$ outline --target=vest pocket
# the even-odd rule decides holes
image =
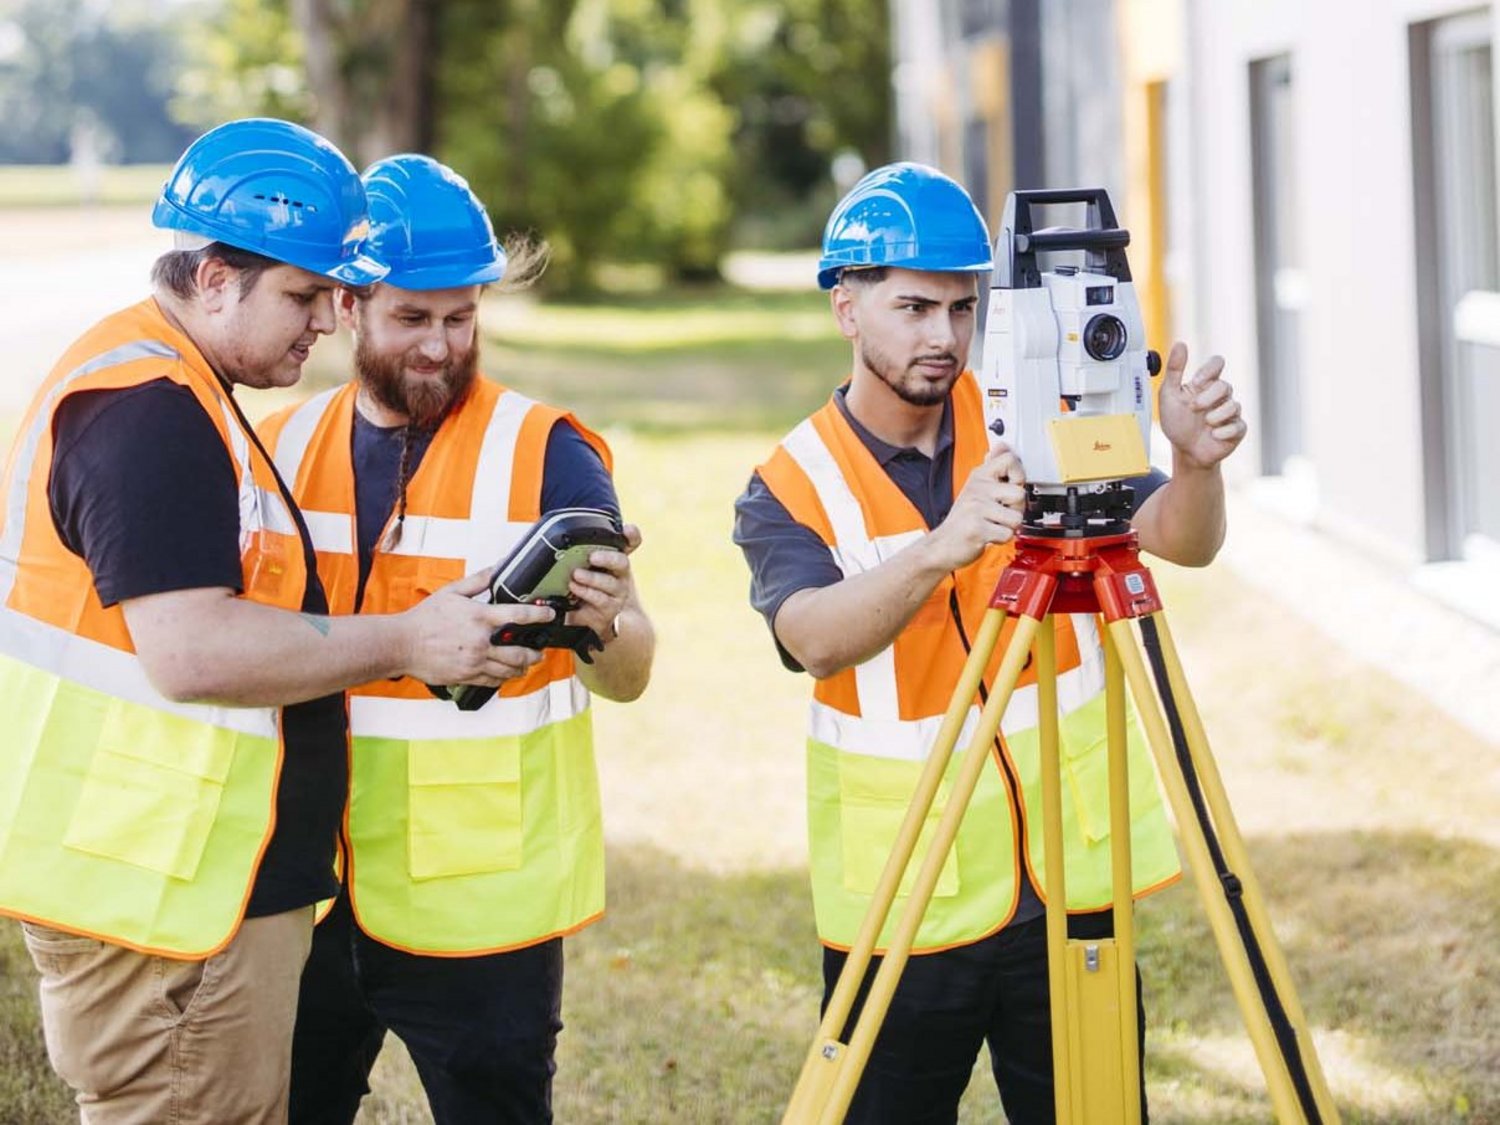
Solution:
[[[523,815],[519,736],[481,739],[413,740],[408,744],[407,757],[409,794],[408,867],[411,878],[420,880],[517,869],[522,863]]]
[[[843,884],[846,890],[865,896],[873,893],[894,844],[925,763],[842,753],[838,755]],[[898,891],[902,895],[909,894],[947,802],[949,787],[946,778],[939,788]],[[934,892],[934,897],[952,897],[960,888],[955,842],[944,861]]]
[[[1062,772],[1076,811],[1078,824],[1084,840],[1091,844],[1106,840],[1110,834],[1110,816],[1107,737],[1096,734],[1068,738],[1064,733],[1062,745]]]
[[[117,860],[184,881],[194,879],[216,819],[224,783],[232,763],[237,736],[234,732],[112,698],[62,843],[70,849]]]

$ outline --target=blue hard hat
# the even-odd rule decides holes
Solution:
[[[894,266],[913,270],[979,273],[993,268],[989,236],[983,219],[965,189],[941,171],[919,163],[901,162],[873,170],[856,183],[835,208],[824,230],[822,252],[818,267],[818,283],[822,289],[832,289],[844,268]]]
[[[446,289],[495,282],[504,277],[507,261],[484,207],[462,176],[426,155],[404,154],[384,159],[368,167],[362,176],[370,206],[371,222],[370,246],[373,253],[389,264],[392,271],[383,279],[386,284],[410,290]]]
[[[152,224],[230,245],[352,285],[370,284],[386,275],[386,265],[364,252],[369,220],[364,190],[353,166],[330,142],[302,126],[274,119],[255,118],[232,121],[209,131],[192,143],[175,165],[152,212]]]

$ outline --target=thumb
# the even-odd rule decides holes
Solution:
[[[1164,387],[1174,392],[1180,389],[1188,358],[1187,346],[1181,341],[1175,341],[1170,350],[1164,368]]]
[[[490,580],[494,572],[494,568],[487,568],[481,571],[475,572],[441,587],[438,593],[447,592],[467,597],[471,597],[487,591]]]

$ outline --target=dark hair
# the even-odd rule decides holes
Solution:
[[[846,267],[839,272],[838,279],[838,284],[860,286],[871,286],[876,285],[884,281],[888,275],[888,266],[876,266],[874,267]]]
[[[196,274],[201,264],[208,259],[218,259],[239,274],[239,293],[241,298],[248,296],[265,271],[280,264],[277,260],[221,242],[213,242],[197,250],[171,250],[157,258],[151,269],[151,279],[154,284],[183,299],[191,298],[197,291]]]

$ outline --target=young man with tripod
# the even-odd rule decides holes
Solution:
[[[825,231],[819,281],[853,353],[852,377],[823,408],[786,437],[737,502],[736,537],[751,567],[751,601],[769,622],[784,664],[815,677],[808,744],[810,864],[828,1000],[891,848],[925,757],[1024,513],[1024,468],[1003,444],[990,445],[976,380],[966,365],[975,322],[977,275],[991,268],[988,232],[967,193],[953,180],[925,166],[898,163],[867,175],[837,206]],[[846,1119],[861,1122],[953,1121],[981,1043],[988,1043],[1005,1111],[1013,1123],[1051,1122],[1054,1114],[1045,921],[1031,853],[1040,823],[1039,766],[1000,738],[939,882]],[[1137,504],[1132,520],[1143,549],[1182,565],[1204,565],[1214,557],[1225,530],[1220,465],[1246,431],[1217,356],[1185,382],[1186,349],[1178,343],[1167,360],[1159,420],[1174,450],[1173,473],[1133,480]],[[1066,837],[1072,931],[1084,936],[1107,930],[1109,844],[1078,811]],[[1057,618],[1059,690],[1065,708],[1092,707],[1103,691],[1099,635],[1091,619]],[[1136,894],[1159,888],[1177,877],[1176,853],[1153,786],[1131,796]],[[1097,739],[1068,746],[1075,809],[1098,808],[1105,790],[1102,718]],[[1004,734],[1014,735],[1037,719],[1007,712]],[[1131,776],[1150,778],[1150,764],[1136,752]]]
[[[302,987],[293,1053],[291,1122],[352,1123],[388,1028],[408,1046],[439,1125],[550,1121],[554,1047],[561,1027],[562,937],[598,919],[604,908],[603,845],[588,693],[628,702],[645,690],[654,648],[653,631],[636,594],[628,551],[595,550],[572,576],[570,625],[591,628],[604,645],[586,665],[565,649],[548,648],[534,667],[476,710],[462,711],[415,679],[379,680],[351,690],[351,786],[341,841],[343,888],[317,929]],[[483,287],[507,278],[511,287],[527,284],[545,265],[545,253],[520,239],[502,249],[479,199],[453,171],[424,156],[402,155],[378,162],[363,174],[371,206],[371,244],[392,269],[380,284],[339,291],[338,315],[354,334],[356,379],[268,420],[262,434],[308,517],[330,602],[340,613],[377,614],[400,610],[452,574],[498,562],[535,521],[556,510],[582,507],[619,513],[606,443],[564,411],[543,405],[478,374],[478,309]],[[625,527],[631,550],[640,543],[639,531]]]

